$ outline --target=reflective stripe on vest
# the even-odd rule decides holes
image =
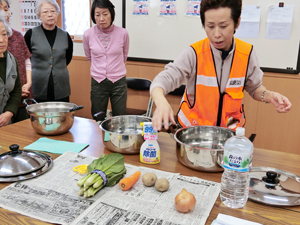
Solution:
[[[238,121],[237,126],[243,126],[246,121],[242,119],[243,113],[242,100],[244,96],[243,93],[248,66],[249,57],[253,46],[236,38],[235,40],[235,49],[230,73],[228,81],[226,85],[225,93],[221,95],[216,74],[212,52],[208,38],[207,38],[191,45],[195,50],[197,58],[197,74],[195,82],[195,97],[194,102],[189,102],[187,96],[187,88],[183,97],[178,114],[178,122],[184,127],[194,125],[207,125],[227,127],[228,120]]]

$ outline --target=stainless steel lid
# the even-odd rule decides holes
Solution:
[[[46,165],[48,159],[44,155],[44,154],[36,152],[23,150],[19,150],[19,145],[15,144],[9,147],[11,151],[0,155],[0,177],[8,177],[17,176],[29,173],[36,171],[40,169]]]
[[[289,206],[300,205],[300,177],[292,173],[274,168],[266,167],[253,167],[250,172],[249,199],[262,203],[270,205],[283,206]]]

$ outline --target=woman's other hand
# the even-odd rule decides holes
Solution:
[[[267,90],[266,89],[264,86],[261,86],[255,90],[254,95],[254,99],[268,103],[272,103],[276,108],[276,111],[280,113],[285,113],[291,110],[292,105],[288,98],[284,96],[279,93]]]
[[[272,104],[276,107],[277,112],[281,113],[285,113],[291,110],[292,105],[288,98],[276,92],[270,92],[271,95],[270,100]]]
[[[4,127],[4,126],[8,125],[13,115],[13,113],[9,111],[7,111],[3,113],[0,115],[0,127]]]
[[[156,106],[152,119],[152,123],[154,130],[160,131],[162,128],[162,123],[166,131],[169,127],[169,122],[173,123],[171,124],[176,124],[176,123],[174,119],[174,113],[170,105],[164,95],[164,92],[162,88],[158,87],[157,87],[155,88],[154,88],[151,94],[151,95]]]
[[[22,97],[26,97],[29,96],[30,92],[29,89],[30,91],[31,84],[27,83],[23,85],[22,88]]]

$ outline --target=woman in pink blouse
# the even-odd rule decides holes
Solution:
[[[114,5],[108,0],[94,0],[91,9],[91,19],[96,25],[85,31],[83,37],[83,44],[86,57],[91,63],[90,73],[92,78],[91,81],[91,92],[90,96],[92,105],[92,115],[99,112],[106,112],[109,99],[110,99],[112,110],[112,116],[123,115],[126,113],[127,90],[126,76],[126,72],[125,61],[126,63],[129,47],[129,39],[128,32],[124,29],[113,24],[115,16]]]
[[[17,61],[21,79],[22,85],[22,98],[33,98],[31,88],[31,82],[32,84],[31,75],[31,62],[30,60],[31,54],[28,49],[23,36],[20,32],[12,29],[12,35],[8,39],[8,45],[7,50],[14,56]],[[13,122],[17,122],[29,118],[29,116],[25,108],[24,103],[19,105],[18,113],[13,117]],[[5,11],[7,16],[6,18],[6,22],[9,23],[10,15],[10,0],[0,0],[0,9]]]

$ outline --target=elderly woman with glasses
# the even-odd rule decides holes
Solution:
[[[11,122],[12,117],[17,113],[19,102],[20,104],[22,90],[21,89],[21,82],[18,67],[17,61],[11,53],[7,51],[8,38],[11,34],[11,30],[6,23],[5,18],[6,14],[2,11],[0,11],[0,128],[7,125]]]
[[[22,85],[22,98],[31,98],[33,97],[31,89],[31,85],[32,81],[31,76],[31,62],[30,60],[31,54],[28,49],[23,36],[20,32],[11,28],[12,34],[8,39],[8,45],[7,50],[14,56],[17,61],[19,69],[20,77]],[[26,105],[20,103],[17,114],[13,118],[13,122],[18,122],[25,119],[29,118],[29,115],[26,110]],[[9,26],[10,18],[10,0],[0,0],[0,9],[6,13],[6,21]]]
[[[27,31],[24,37],[27,45],[32,55],[31,59],[32,67],[32,89],[34,98],[39,102],[54,101],[60,101],[69,102],[69,96],[71,92],[69,74],[67,67],[72,58],[73,52],[73,43],[69,34],[56,26],[57,21],[60,10],[59,6],[55,0],[38,0],[35,8],[35,12],[42,22],[41,25]]]

